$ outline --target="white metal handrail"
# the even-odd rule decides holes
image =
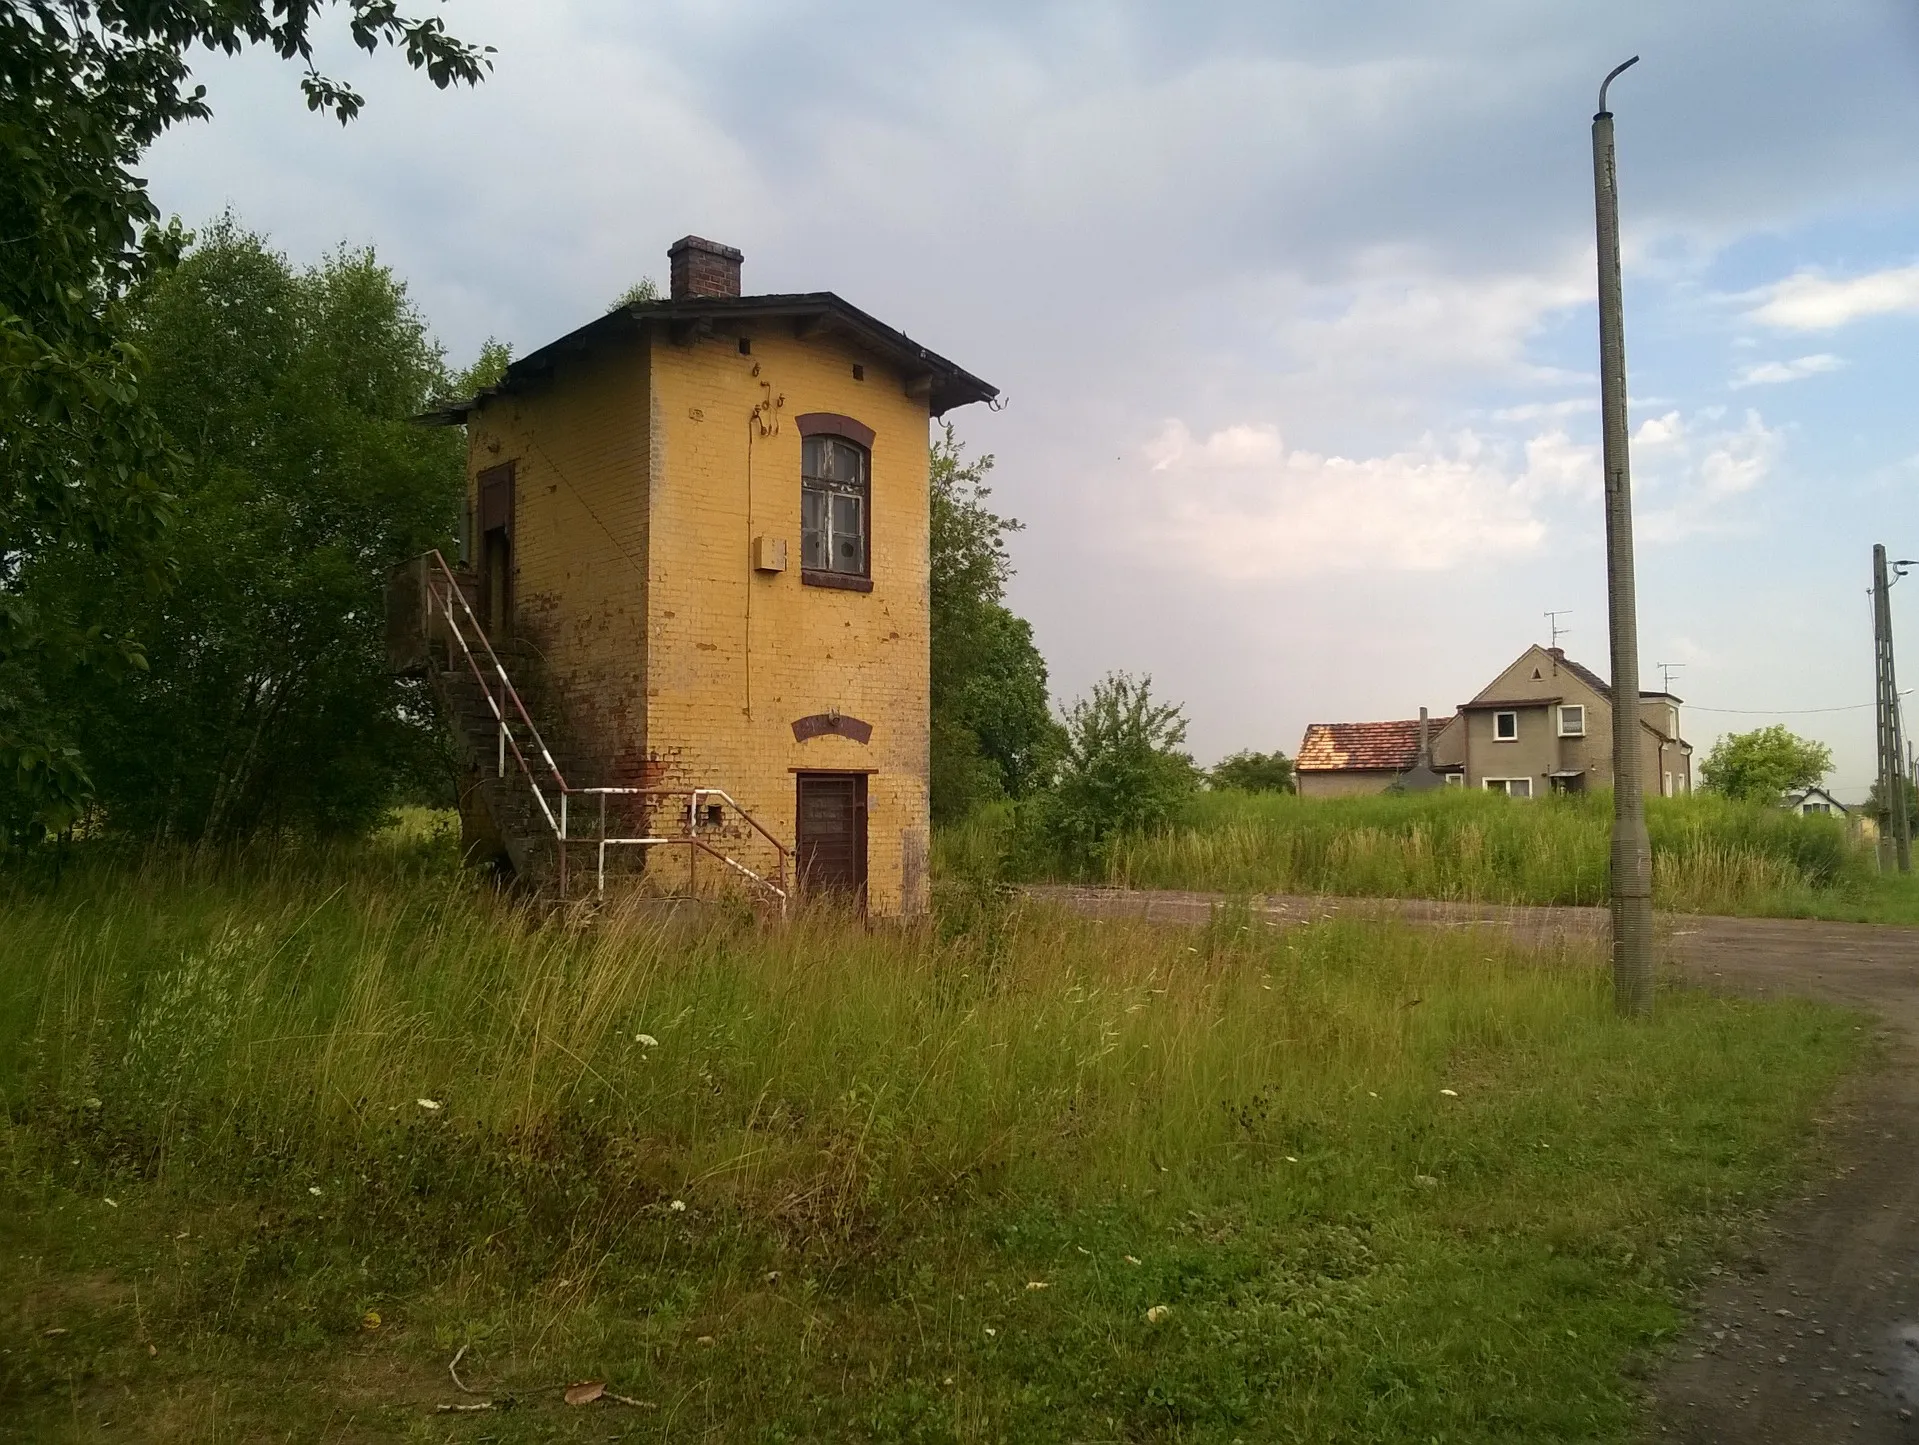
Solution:
[[[557,845],[561,897],[567,894],[569,843],[596,844],[596,894],[604,896],[607,847],[685,845],[689,847],[689,880],[694,881],[698,854],[704,851],[777,899],[784,917],[789,900],[788,869],[790,850],[724,789],[710,787],[670,788],[610,786],[578,787],[569,785],[468,601],[463,587],[437,548],[425,555],[427,593],[493,714],[497,734],[496,775],[505,778],[508,752],[527,782]],[[773,848],[778,864],[776,881],[750,869],[699,836],[701,805],[708,799],[718,799]],[[686,834],[616,838],[607,834],[607,800],[612,797],[661,798],[686,796]],[[596,837],[575,837],[569,799],[575,795],[599,797]],[[516,715],[554,790],[557,812],[512,728]],[[461,625],[461,613],[470,626],[479,650]],[[488,681],[489,671],[499,686],[496,697]]]

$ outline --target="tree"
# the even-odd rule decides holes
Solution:
[[[1208,776],[1209,786],[1216,790],[1227,789],[1249,792],[1270,792],[1289,793],[1295,791],[1294,763],[1282,750],[1267,754],[1244,749],[1227,757],[1213,767]]]
[[[172,125],[210,115],[203,87],[189,88],[188,50],[200,45],[230,53],[258,44],[302,65],[309,108],[330,110],[344,123],[361,110],[362,97],[313,69],[312,46],[321,0],[6,0],[0,7],[0,827],[8,832],[64,827],[86,797],[88,771],[50,696],[75,675],[107,680],[137,671],[143,656],[136,640],[83,613],[54,611],[23,596],[22,577],[40,561],[76,552],[108,560],[147,590],[164,585],[167,568],[159,543],[171,515],[174,459],[141,392],[144,355],[126,336],[126,298],[176,262],[187,239],[176,222],[165,227],[133,165],[149,145]],[[390,0],[340,0],[352,41],[370,52],[391,44],[438,86],[478,82],[488,65],[486,53],[447,35],[439,18],[407,19]]]
[[[969,461],[948,423],[930,451],[931,530],[932,802],[937,818],[959,817],[982,801],[1001,796],[1019,798],[1046,782],[1059,744],[1059,726],[1050,713],[1046,666],[1033,641],[1031,626],[1003,605],[1004,587],[1012,572],[1003,539],[1021,525],[990,510],[985,480],[995,461],[989,454]]]
[[[1890,803],[1897,793],[1888,794],[1883,788],[1881,780],[1875,779],[1869,792],[1868,799],[1863,811],[1867,817],[1882,818],[1889,816],[1891,811]],[[1919,824],[1919,785],[1911,778],[1907,778],[1905,783],[1907,819]]]
[[[471,398],[481,391],[497,385],[502,381],[512,358],[512,346],[490,336],[482,345],[474,362],[449,382],[449,394],[460,399]]]
[[[1829,746],[1797,736],[1779,724],[1744,733],[1722,735],[1715,743],[1700,767],[1702,787],[1732,799],[1768,804],[1777,802],[1786,792],[1816,784],[1832,769],[1832,758]]]
[[[1097,861],[1114,835],[1161,827],[1194,792],[1200,773],[1183,747],[1188,725],[1181,705],[1159,702],[1151,696],[1151,679],[1114,671],[1095,684],[1089,697],[1076,700],[1065,713],[1063,746],[1054,789],[1035,798],[1038,823],[1055,848],[1076,861]]]
[[[438,351],[397,279],[369,252],[343,249],[304,271],[226,218],[180,264],[133,298],[130,333],[149,360],[144,396],[178,454],[173,586],[162,595],[143,590],[114,560],[77,554],[29,569],[27,596],[73,606],[97,596],[114,631],[145,638],[149,669],[125,680],[75,688],[66,721],[90,762],[106,827],[150,838],[226,839],[273,827],[332,834],[362,828],[383,812],[400,783],[433,767],[441,739],[429,706],[388,675],[383,649],[383,584],[391,566],[452,536],[465,466],[457,435],[411,422],[447,381]]]

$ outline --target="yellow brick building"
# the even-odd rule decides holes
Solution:
[[[436,416],[467,427],[470,448],[467,556],[488,635],[513,639],[540,674],[541,730],[564,738],[568,786],[720,787],[796,854],[803,888],[844,890],[875,915],[917,915],[927,904],[929,681],[928,418],[996,396],[993,388],[830,293],[741,296],[739,251],[689,236],[671,247],[669,298],[621,307],[513,363],[499,385]],[[696,823],[748,867],[765,867],[764,843],[728,811]],[[686,866],[656,850],[649,867]]]

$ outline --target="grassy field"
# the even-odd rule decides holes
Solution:
[[[0,1440],[258,1440],[1540,1441],[1621,1439],[1632,1421],[1633,1379],[1677,1325],[1683,1285],[1736,1245],[1748,1215],[1804,1166],[1812,1118],[1864,1039],[1857,1019],[1800,1002],[1746,1003],[1669,990],[1650,1028],[1615,1021],[1596,957],[1525,955],[1496,937],[1343,924],[1277,932],[1229,909],[1201,931],[1090,923],[962,887],[927,934],[868,931],[825,917],[767,930],[742,917],[670,925],[637,911],[536,919],[456,875],[442,845],[389,844],[352,853],[137,867],[78,862],[58,881],[1,883]],[[589,1378],[637,1403],[563,1404],[562,1387]]]
[[[1073,879],[1136,887],[1197,889],[1227,893],[1318,893],[1537,904],[1597,904],[1606,901],[1611,799],[1606,795],[1517,801],[1486,794],[1453,792],[1324,800],[1285,795],[1208,792],[1197,795],[1174,825],[1153,835],[1118,837],[1095,867],[1072,868],[1020,835],[1010,809],[988,809],[939,836],[937,863],[946,875]],[[1648,803],[1657,904],[1670,910],[1919,922],[1919,893],[1909,879],[1879,878],[1868,854],[1849,842],[1841,823],[1697,795]]]

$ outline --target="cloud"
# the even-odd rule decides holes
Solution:
[[[1818,353],[1783,362],[1775,361],[1752,364],[1740,368],[1728,386],[1735,390],[1757,385],[1786,383],[1814,375],[1836,371],[1844,367],[1846,363],[1841,357],[1828,353]]]
[[[1471,275],[1450,274],[1440,258],[1413,247],[1375,248],[1356,258],[1346,278],[1321,285],[1295,301],[1299,311],[1282,329],[1293,350],[1321,370],[1333,366],[1346,373],[1488,376],[1514,381],[1551,382],[1575,379],[1577,374],[1541,365],[1528,355],[1528,344],[1551,317],[1590,301],[1589,261],[1575,248],[1536,268]]]
[[[1805,270],[1752,294],[1761,302],[1748,313],[1749,319],[1779,329],[1808,331],[1832,329],[1859,319],[1882,315],[1919,313],[1919,265],[1882,270],[1847,279],[1830,279],[1815,271]]]
[[[1182,420],[1172,419],[1144,447],[1151,471],[1118,504],[1126,546],[1144,559],[1168,569],[1237,582],[1299,579],[1360,571],[1428,573],[1517,559],[1540,551],[1563,507],[1590,503],[1601,487],[1600,450],[1557,429],[1535,435],[1518,446],[1469,431],[1379,456],[1355,458],[1287,447],[1278,427],[1245,421],[1199,436]],[[1643,421],[1632,436],[1641,538],[1655,544],[1728,528],[1740,517],[1734,505],[1770,476],[1783,441],[1753,410],[1731,426],[1718,408],[1705,408],[1688,417],[1675,410]]]
[[[1767,427],[1758,411],[1748,410],[1737,426],[1726,426],[1720,408],[1703,408],[1688,419],[1675,410],[1643,422],[1632,437],[1637,534],[1648,542],[1670,542],[1703,533],[1729,530],[1745,516],[1734,504],[1760,487],[1772,473],[1783,448],[1783,431]]]
[[[1597,397],[1579,397],[1552,402],[1529,403],[1495,410],[1491,414],[1492,419],[1499,422],[1526,422],[1542,420],[1557,420],[1596,411],[1599,405]]]
[[[1358,459],[1287,448],[1277,427],[1246,422],[1222,428],[1201,439],[1177,419],[1167,421],[1145,450],[1151,460],[1150,487],[1132,499],[1129,543],[1145,557],[1181,570],[1239,581],[1369,570],[1427,572],[1531,553],[1547,535],[1540,504],[1554,495],[1596,487],[1599,463],[1595,449],[1577,446],[1561,433],[1548,433],[1525,444],[1523,469],[1511,470],[1509,451],[1469,431],[1392,454]]]

